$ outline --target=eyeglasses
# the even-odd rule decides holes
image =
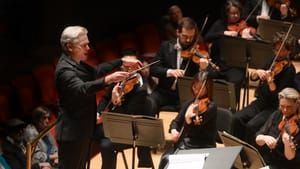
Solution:
[[[185,34],[180,34],[181,39],[186,40],[193,40],[194,38],[194,34],[193,36],[183,35]]]

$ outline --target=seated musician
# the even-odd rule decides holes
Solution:
[[[288,34],[284,32],[277,32],[273,39],[274,56],[272,60],[268,61],[262,69],[257,69],[252,71],[250,75],[251,80],[260,80],[259,84],[255,92],[256,99],[247,106],[233,115],[232,128],[233,135],[255,146],[255,134],[268,118],[278,107],[278,92],[287,87],[294,87],[295,68],[290,59],[290,55],[293,50],[295,46],[295,38],[290,35],[286,37]]]
[[[178,150],[190,149],[203,148],[211,148],[216,147],[215,137],[217,131],[216,127],[217,107],[216,103],[211,99],[212,83],[210,79],[207,79],[207,72],[202,71],[194,76],[192,83],[191,89],[194,95],[194,98],[189,99],[183,105],[178,115],[172,121],[170,125],[169,131],[172,135],[172,141],[174,142],[174,146],[171,147],[162,155],[161,160],[159,165],[159,169],[163,169],[167,165],[170,154],[174,154]]]
[[[146,115],[150,116],[152,112],[149,112],[149,108],[145,107],[147,106],[146,102],[148,95],[146,86],[143,82],[143,75],[139,72],[135,72],[131,77],[126,80],[122,81],[118,83],[114,83],[109,86],[108,91],[102,98],[96,110],[100,113],[103,111],[115,112],[119,113],[137,115]],[[116,167],[117,150],[121,150],[129,147],[128,145],[118,144],[112,143],[108,138],[104,137],[104,133],[102,124],[98,124],[96,130],[95,139],[100,145],[101,154],[102,158],[102,169],[115,169]],[[149,147],[138,146],[137,151],[139,160],[138,165],[140,167],[152,167],[152,159]],[[122,57],[132,57],[137,58],[137,54],[134,50],[128,49],[121,52]],[[131,67],[121,67],[122,71],[132,72]]]
[[[257,133],[256,142],[259,146],[259,150],[268,166],[269,165],[271,169],[294,169],[299,168],[300,164],[300,134],[299,130],[300,124],[300,112],[299,108],[300,94],[293,88],[286,88],[279,92],[278,96],[279,100],[279,109],[274,112],[268,119],[264,125]]]
[[[298,3],[297,0],[287,0],[283,1],[279,0],[246,0],[244,6],[243,6],[245,13],[249,19],[247,21],[248,24],[256,28],[257,27],[259,23],[258,22],[259,19],[265,19],[269,20],[270,19],[274,20],[287,21],[295,21],[297,17],[297,13],[296,4]]]
[[[241,17],[242,11],[242,6],[238,1],[234,0],[228,0],[224,7],[224,11],[222,17],[215,21],[208,31],[204,36],[204,41],[207,43],[211,43],[210,52],[211,57],[213,62],[217,64],[220,68],[220,72],[218,74],[216,78],[223,79],[234,84],[236,96],[236,99],[239,103],[240,97],[240,91],[242,84],[245,79],[245,69],[240,67],[231,66],[230,63],[226,64],[221,60],[221,55],[220,51],[222,43],[220,39],[224,36],[239,37],[247,38],[252,38],[250,32],[253,28],[247,26]]]
[[[184,17],[178,26],[176,32],[177,38],[172,40],[164,41],[160,44],[160,47],[155,57],[154,56],[154,61],[159,60],[159,63],[155,64],[150,67],[150,75],[159,79],[159,81],[156,87],[150,96],[151,100],[153,114],[158,114],[163,106],[168,106],[174,111],[178,111],[180,107],[179,95],[177,87],[177,78],[186,76],[191,77],[197,73],[201,69],[206,69],[207,65],[207,61],[205,64],[205,59],[191,60],[194,56],[192,50],[195,49],[198,44],[199,35],[198,30],[197,23],[193,19],[188,17]],[[184,56],[183,53],[188,53]],[[212,66],[207,67],[212,69]]]

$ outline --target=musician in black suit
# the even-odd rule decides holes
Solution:
[[[172,107],[174,111],[178,111],[180,106],[177,85],[177,78],[180,77],[187,76],[191,77],[196,74],[199,70],[199,64],[202,70],[206,68],[208,63],[205,59],[201,59],[199,63],[196,63],[192,61],[191,57],[185,56],[182,55],[184,51],[188,51],[192,48],[197,44],[198,34],[198,30],[196,22],[192,19],[186,16],[179,25],[176,31],[177,39],[162,42],[158,51],[154,59],[154,61],[160,60],[157,64],[152,65],[150,68],[150,75],[158,78],[159,80],[158,84],[155,90],[151,93],[150,98],[154,114],[158,114],[161,108],[162,107],[167,105]]]
[[[258,20],[261,19],[270,19],[286,21],[292,21],[294,15],[292,11],[290,11],[288,5],[284,3],[280,3],[280,1],[262,0],[247,0],[244,5],[244,12],[245,17],[243,18],[247,18],[249,15],[249,19],[247,21],[248,24],[252,26],[257,27],[258,25]]]
[[[123,114],[138,115],[146,115],[150,116],[153,114],[149,110],[147,102],[148,95],[146,85],[143,80],[145,78],[144,73],[140,71],[135,73],[127,80],[122,81],[118,83],[113,83],[109,86],[107,91],[101,100],[97,108],[100,115],[102,111],[114,112]],[[104,137],[104,132],[102,123],[98,124],[95,133],[95,140],[100,146],[101,155],[102,159],[102,169],[115,169],[117,161],[117,152],[132,146],[129,145],[113,143],[108,138]],[[152,159],[150,149],[149,147],[141,146],[137,146],[137,154],[139,159],[138,163],[138,167],[152,167]],[[121,52],[121,57],[138,58],[136,51],[130,49],[126,49]],[[130,67],[122,66],[121,70],[129,72],[135,70]]]
[[[105,75],[122,65],[129,65],[133,67],[138,68],[142,65],[140,61],[136,59],[129,59],[127,58],[117,59],[107,63],[103,63],[94,67],[85,63],[90,49],[87,29],[81,26],[69,26],[64,29],[61,35],[62,54],[56,66],[55,75],[56,85],[59,97],[59,114],[56,129],[56,136],[59,146],[58,155],[59,153],[59,168],[70,169],[85,169],[89,154],[89,145],[93,135],[96,124],[96,92],[102,89],[109,84],[123,80],[129,76],[129,72],[118,71],[111,74]],[[102,78],[96,78],[104,75]]]

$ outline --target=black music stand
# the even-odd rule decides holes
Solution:
[[[247,51],[246,49],[247,45],[247,40],[242,38],[227,36],[223,36],[221,37],[220,50],[220,58],[225,64],[226,65],[234,67],[237,67],[246,68],[248,60]]]
[[[158,119],[150,116],[136,115],[130,115],[111,112],[102,112],[103,123],[104,133],[105,137],[109,138],[112,142],[117,143],[132,145],[133,150],[132,153],[132,169],[134,169],[135,165],[135,152],[136,146],[159,147],[163,147],[165,144],[165,138],[162,119]]]
[[[185,103],[188,99],[194,98],[194,96],[191,89],[192,81],[193,78],[192,77],[188,77],[184,76],[186,77],[179,77],[178,80],[178,90],[180,102],[181,105]]]
[[[276,32],[280,32],[282,31],[287,32],[289,28],[292,23],[290,22],[286,22],[277,20],[271,20],[259,19],[258,22],[257,33],[265,40],[271,42]],[[293,23],[294,24],[292,29],[290,33],[292,35],[299,39],[300,37],[300,33],[299,35],[300,29],[300,24]]]
[[[181,155],[188,154],[186,155],[193,154],[204,154],[208,157],[205,160],[204,164],[202,169],[231,169],[235,161],[238,157],[241,150],[242,150],[242,146],[232,146],[234,147],[230,147],[210,148],[193,149],[185,150],[180,150],[174,153],[176,154],[173,155]],[[164,168],[167,169],[168,169],[169,164]],[[196,167],[199,168],[199,166]]]
[[[262,68],[263,66],[266,62],[268,60],[273,56],[272,44],[266,41],[254,40],[249,40],[238,37],[223,36],[222,39],[221,49],[220,54],[221,59],[226,65],[231,66],[244,68],[246,69],[245,90],[243,98],[243,102],[242,105],[244,106],[246,102],[248,105],[249,101],[249,77],[248,68]]]
[[[287,32],[291,24],[293,24],[293,26],[290,32],[290,34],[294,36],[296,39],[300,39],[300,24],[293,23],[289,22],[285,22],[277,20],[271,20],[259,19],[258,24],[257,32],[264,40],[269,41],[271,42],[276,32],[280,32],[282,31]],[[296,47],[295,55],[299,55],[300,57],[300,51],[299,44],[297,48]]]
[[[253,146],[239,139],[224,131],[222,132],[218,131],[218,133],[223,143],[226,147],[235,146],[243,146],[243,150],[241,151],[240,156],[236,159],[235,163],[235,167],[243,169],[258,169],[266,166],[266,164],[264,160],[257,149]]]

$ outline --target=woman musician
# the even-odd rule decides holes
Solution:
[[[255,95],[256,99],[252,101],[249,105],[239,111],[234,113],[233,118],[232,125],[232,131],[233,135],[251,144],[255,144],[255,134],[268,118],[278,107],[278,92],[287,87],[294,87],[294,81],[296,72],[293,64],[290,59],[293,50],[295,46],[295,38],[287,33],[285,32],[278,32],[274,35],[272,45],[273,45],[274,57],[265,63],[265,67],[251,71],[250,75],[250,79],[254,81],[260,81],[255,91]]]
[[[279,102],[279,109],[274,112],[268,119],[262,128],[257,132],[256,141],[259,147],[259,150],[263,157],[265,161],[270,168],[275,169],[294,169],[299,168],[300,162],[300,135],[299,131],[300,123],[300,113],[299,104],[300,94],[293,88],[286,88],[279,92],[278,96]]]
[[[201,71],[193,77],[191,89],[195,97],[188,100],[183,104],[181,109],[177,116],[173,119],[170,125],[169,131],[171,134],[174,145],[163,154],[159,165],[159,169],[163,169],[168,162],[169,155],[174,153],[180,149],[209,148],[216,147],[215,137],[217,131],[216,126],[217,110],[217,106],[215,102],[211,99],[212,87],[212,81],[209,79],[207,79],[207,72]]]

